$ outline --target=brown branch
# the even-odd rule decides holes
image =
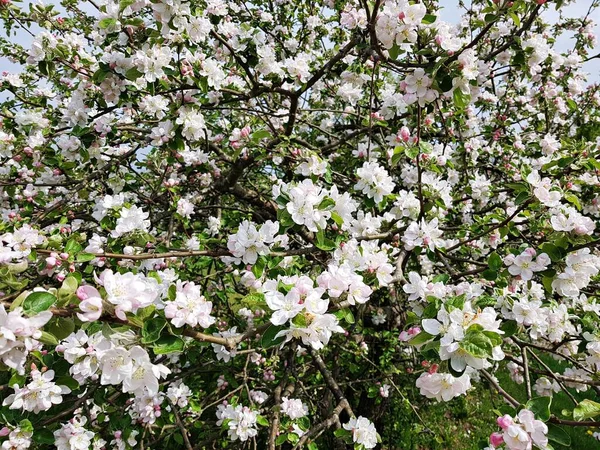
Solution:
[[[187,450],[194,450],[189,439],[189,433],[184,425],[178,412],[175,404],[167,397],[168,402],[171,404],[173,413],[175,417],[176,423],[180,430]]]

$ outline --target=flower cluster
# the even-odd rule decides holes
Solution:
[[[528,248],[520,254],[516,256],[512,254],[507,255],[504,260],[505,265],[507,265],[509,273],[525,281],[531,280],[535,272],[541,272],[545,271],[550,263],[550,258],[546,253],[542,253],[536,256],[536,250],[532,248]]]
[[[70,372],[74,378],[81,382],[89,378],[97,379],[99,375],[101,385],[117,385],[122,384],[122,391],[140,396],[147,392],[154,396],[159,390],[159,380],[171,372],[167,367],[161,364],[153,364],[147,351],[138,345],[128,348],[104,337],[101,332],[88,336],[82,329],[64,339],[58,349],[71,365]]]
[[[89,449],[95,436],[95,433],[84,428],[87,421],[86,417],[74,418],[68,422],[61,425],[61,428],[54,432],[55,444],[58,450],[80,450]]]
[[[465,394],[471,387],[471,380],[468,372],[463,373],[460,377],[455,377],[449,373],[425,372],[420,375],[416,382],[416,386],[420,389],[420,393],[428,398],[436,399],[438,401],[449,401],[454,398]]]
[[[359,178],[358,183],[353,187],[357,190],[360,191],[368,197],[373,199],[377,203],[381,203],[384,197],[392,193],[394,189],[395,185],[392,179],[384,168],[378,165],[377,163],[365,162],[362,167],[357,170],[357,174]]]
[[[25,224],[11,232],[0,235],[0,264],[6,264],[21,260],[29,255],[34,248],[44,243],[46,239],[39,231],[33,228],[29,224]]]
[[[240,405],[235,406],[228,404],[226,405],[222,404],[219,405],[216,413],[218,418],[217,425],[224,424],[228,429],[228,434],[232,441],[240,440],[240,441],[244,442],[257,435],[258,432],[256,428],[258,412],[252,410],[248,407]]]
[[[192,327],[199,326],[206,328],[210,327],[216,320],[215,317],[211,316],[212,304],[200,293],[200,287],[193,282],[183,282],[178,280],[176,286],[175,300],[171,301],[165,302],[165,317],[170,320],[177,327],[181,327],[186,324]]]
[[[15,370],[20,374],[24,374],[25,370],[25,363],[28,355],[32,350],[40,348],[41,346],[37,339],[41,339],[42,333],[41,329],[52,317],[51,311],[44,311],[30,317],[24,316],[22,307],[18,307],[7,313],[4,307],[4,305],[0,304],[0,361],[7,366]]]
[[[285,245],[284,236],[278,236],[279,226],[278,222],[267,221],[258,230],[255,224],[246,220],[241,223],[238,230],[235,234],[230,235],[227,244],[228,248],[234,258],[225,258],[226,261],[230,261],[236,263],[255,264],[259,256],[269,255],[271,246],[281,245]]]
[[[126,312],[136,313],[139,309],[152,305],[159,300],[159,291],[157,279],[139,274],[135,274],[131,272],[121,273],[106,269],[100,275],[97,279],[98,284],[102,286],[106,292],[106,300],[115,306],[115,314],[122,320],[126,320]]]
[[[472,302],[459,299],[456,303],[448,301],[439,308],[436,318],[426,318],[422,320],[422,327],[425,332],[440,339],[439,355],[442,361],[450,360],[450,365],[455,371],[462,372],[468,366],[474,369],[480,369],[492,366],[488,359],[496,361],[504,359],[504,353],[500,345],[502,341],[500,335],[505,333],[499,329],[501,322],[497,317],[497,312],[491,307],[487,307],[482,310],[478,308],[474,308]],[[465,301],[461,307],[461,301]]]
[[[15,392],[4,399],[3,405],[9,405],[9,409],[20,409],[37,413],[48,410],[54,405],[59,404],[64,400],[62,396],[70,393],[72,391],[67,387],[62,385],[58,385],[53,381],[55,374],[54,370],[41,371],[34,369],[30,374],[32,381],[23,387],[16,385],[11,386]]]
[[[343,425],[344,429],[351,431],[353,442],[367,449],[373,448],[377,445],[378,437],[376,429],[373,423],[366,418],[360,416],[357,418],[353,417],[348,422]]]
[[[275,325],[281,325],[289,323],[290,328],[279,332],[277,337],[284,336],[286,342],[294,338],[300,338],[305,345],[309,345],[316,349],[321,349],[327,344],[334,332],[343,332],[343,329],[339,326],[337,318],[332,314],[328,314],[329,300],[323,297],[326,289],[319,287],[315,287],[312,279],[306,276],[287,276],[272,280],[266,280],[261,289],[268,307],[273,311],[270,321]]]
[[[548,428],[542,421],[536,420],[533,412],[527,409],[523,409],[514,417],[505,415],[496,419],[503,432],[498,433],[493,433],[490,440],[494,448],[495,448],[505,443],[507,449],[512,450],[527,450],[531,449],[533,445],[541,449],[547,448],[548,440],[547,436]]]

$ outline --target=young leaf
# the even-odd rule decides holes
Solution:
[[[47,292],[33,292],[25,299],[22,306],[25,314],[30,315],[34,315],[43,311],[45,311],[52,307],[57,300],[55,296]]]

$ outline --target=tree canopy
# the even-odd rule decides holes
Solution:
[[[570,448],[572,436],[600,427],[600,320],[599,285],[600,156],[599,87],[585,71],[585,63],[596,59],[592,15],[599,3],[593,0],[584,17],[568,18],[569,1],[513,0],[459,2],[460,21],[448,22],[449,11],[433,0],[325,0],[321,2],[274,0],[63,0],[59,6],[1,0],[0,9],[6,37],[0,38],[0,52],[19,68],[0,77],[0,416],[2,449],[260,449],[426,448],[398,440],[397,417],[407,415],[415,436],[432,432],[422,406],[437,402],[442,410],[474,392],[492,392],[498,400],[484,445],[467,439],[463,448],[549,449]],[[16,35],[31,34],[32,45],[22,48]],[[555,10],[559,19],[549,23],[543,12]],[[567,50],[556,44],[571,36]]]

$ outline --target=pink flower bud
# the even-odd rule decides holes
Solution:
[[[403,126],[400,130],[399,135],[402,140],[402,141],[407,142],[410,138],[410,133],[409,129],[405,126]]]
[[[57,262],[55,257],[50,256],[45,259],[47,269],[50,269],[56,266]]]
[[[3,437],[9,435],[11,430],[7,427],[2,427],[4,428],[0,429],[0,436]]]
[[[417,326],[413,327],[412,327],[408,330],[408,334],[412,336],[414,336],[420,333],[421,332],[421,328]]]
[[[251,128],[248,126],[246,126],[241,129],[240,134],[243,138],[247,138],[250,134],[251,132]]]
[[[497,423],[502,429],[506,429],[507,428],[511,425],[513,424],[513,420],[511,416],[507,415],[502,416],[497,418]]]
[[[490,435],[490,442],[492,446],[497,447],[503,444],[504,443],[503,436],[501,433],[495,432]]]

